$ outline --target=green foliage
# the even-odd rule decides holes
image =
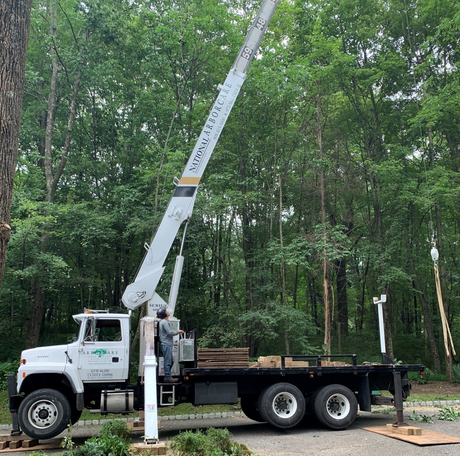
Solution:
[[[409,416],[409,419],[415,421],[419,421],[429,423],[433,423],[433,421],[431,417],[427,415],[420,414],[418,413],[414,410]]]
[[[431,417],[426,415],[420,414],[419,415],[416,411],[412,411],[414,412],[409,416],[409,419],[415,421],[419,421],[429,423],[433,423],[433,421]]]
[[[75,456],[130,456],[130,446],[128,438],[129,431],[125,422],[120,420],[115,420],[104,423],[98,436],[94,436],[85,442],[85,444],[73,450],[71,454]]]
[[[414,381],[421,385],[424,384],[428,383],[427,379],[425,377],[425,371],[423,372],[410,372],[408,373],[408,377],[409,381],[414,382]]]
[[[460,383],[460,364],[456,364],[453,366],[454,382],[459,383]]]
[[[19,365],[18,360],[17,362],[11,361],[5,361],[7,362],[0,363],[0,390],[4,390],[7,389],[7,376],[12,374],[16,375]]]
[[[324,267],[326,263],[332,322],[332,346],[338,351],[358,354],[362,361],[379,361],[377,316],[372,297],[387,291],[388,329],[392,329],[393,355],[408,362],[423,361],[430,369],[442,371],[433,350],[443,351],[429,242],[434,234],[440,250],[444,289],[454,341],[460,337],[460,294],[458,206],[460,188],[459,69],[457,4],[449,0],[441,4],[421,0],[402,10],[396,3],[350,1],[330,3],[297,1],[280,3],[202,180],[184,246],[185,264],[176,313],[186,329],[198,328],[202,346],[249,346],[252,354],[311,353],[324,342]],[[1,361],[19,357],[27,336],[24,323],[36,307],[41,310],[39,344],[67,343],[74,331],[71,315],[87,307],[121,309],[120,296],[131,281],[174,190],[173,178],[181,173],[215,97],[215,90],[230,68],[259,2],[208,0],[151,1],[61,0],[55,10],[48,1],[38,0],[32,12],[19,152],[12,211],[11,234],[0,307]],[[167,297],[175,258],[181,246],[178,238],[173,245],[158,292]],[[45,146],[49,147],[52,174],[62,167],[53,201],[48,198]],[[53,58],[57,58],[56,107],[49,112]],[[75,122],[68,142],[69,110],[79,76]],[[436,347],[427,346],[429,327]]]
[[[275,354],[282,354],[286,335],[291,346],[290,354],[315,353],[319,351],[312,343],[312,339],[316,332],[316,328],[312,323],[310,317],[298,309],[278,304],[270,301],[261,309],[249,310],[240,315],[222,314],[215,324],[208,329],[199,340],[200,347],[214,347],[218,346],[231,347],[238,346],[239,340],[254,339],[259,347],[259,355],[268,353]]]
[[[230,440],[231,436],[230,432],[226,429],[216,429],[211,427],[207,429],[205,433],[200,430],[182,432],[172,438],[169,446],[173,454],[177,456],[246,456],[252,454],[245,445],[234,442]]]
[[[67,430],[67,433],[63,438],[60,445],[62,449],[63,448],[70,451],[73,450],[76,445],[73,440],[72,431],[72,429],[70,425]]]
[[[118,437],[124,441],[128,441],[130,431],[129,430],[125,421],[121,420],[111,420],[105,422],[102,427],[99,433],[99,437],[103,439],[109,439],[114,436]]]
[[[438,420],[449,421],[460,421],[460,411],[455,410],[451,407],[447,407],[442,409],[441,409],[437,417]]]
[[[424,371],[423,370],[423,375],[420,376],[419,383],[421,384],[425,384],[430,382],[431,381],[445,381],[446,379],[446,375],[441,373],[436,372],[426,367]]]

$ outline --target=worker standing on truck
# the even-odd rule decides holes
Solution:
[[[184,333],[184,331],[179,329],[178,332],[173,331],[168,320],[170,315],[169,311],[165,309],[160,309],[157,313],[157,317],[161,319],[159,326],[159,336],[161,344],[163,354],[164,362],[164,381],[170,383],[174,383],[180,381],[177,379],[173,379],[171,375],[171,369],[173,365],[173,336]]]

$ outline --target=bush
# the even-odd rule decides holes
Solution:
[[[205,435],[201,430],[194,431],[186,431],[174,436],[170,444],[170,448],[174,456],[246,456],[252,453],[245,445],[230,441],[231,433],[226,429],[222,429],[208,428]]]
[[[449,421],[459,421],[460,419],[460,411],[455,411],[452,407],[448,407],[440,410],[440,412],[438,416],[438,420]]]
[[[431,381],[446,381],[446,375],[444,374],[438,373],[426,367],[419,381],[419,384],[425,384]]]
[[[127,442],[129,437],[130,432],[125,421],[121,420],[111,420],[104,423],[100,431],[99,436],[101,438],[109,438],[115,436],[120,437],[123,441]]]
[[[120,420],[114,420],[104,423],[98,436],[95,436],[86,441],[85,444],[66,454],[76,456],[130,456],[130,447],[128,438],[129,434],[129,431],[125,422]]]

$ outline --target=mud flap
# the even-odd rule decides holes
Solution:
[[[9,402],[9,407],[12,419],[12,428],[11,435],[13,436],[22,434],[19,424],[18,419],[18,409],[23,397],[17,394],[16,387],[16,377],[13,375],[7,375],[8,390]]]
[[[368,375],[364,375],[359,377],[358,392],[358,402],[361,411],[371,412],[371,403],[372,401]]]

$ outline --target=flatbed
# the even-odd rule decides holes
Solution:
[[[358,408],[363,411],[371,411],[372,404],[392,404],[397,408],[399,421],[403,422],[402,410],[404,401],[410,394],[409,372],[423,372],[424,368],[423,364],[381,364],[375,363],[357,364],[357,355],[320,356],[312,355],[292,357],[281,356],[279,367],[220,368],[216,367],[208,368],[187,367],[181,370],[181,383],[175,387],[175,396],[177,400],[190,402],[195,405],[235,403],[240,399],[243,411],[250,419],[267,422],[279,428],[289,428],[296,425],[306,413],[311,413],[324,425],[333,429],[343,429],[350,425],[356,417]],[[350,362],[339,365],[323,365],[325,358],[348,358]],[[310,365],[302,367],[286,367],[286,358],[307,361]],[[381,391],[388,391],[392,396],[381,396]]]

